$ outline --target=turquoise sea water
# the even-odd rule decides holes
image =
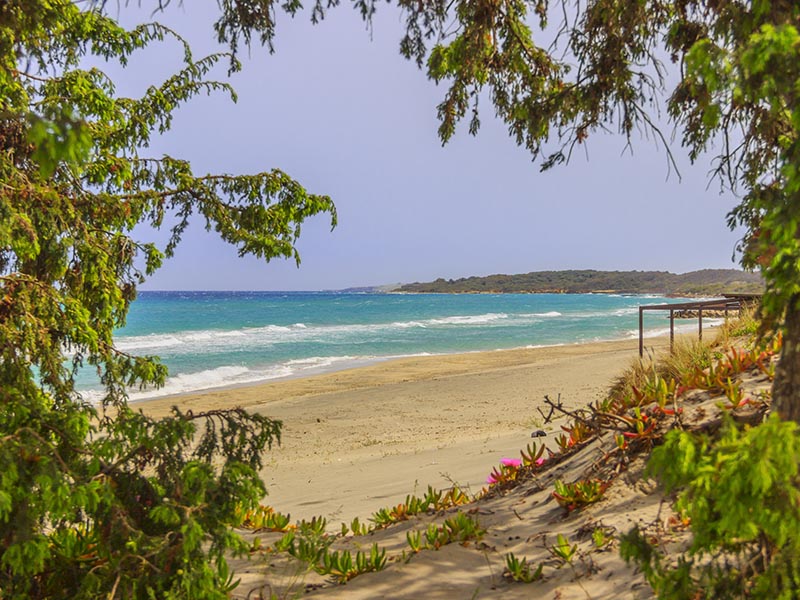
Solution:
[[[165,388],[132,393],[133,399],[306,375],[365,364],[393,357],[529,347],[637,337],[639,305],[681,301],[653,296],[535,294],[423,295],[366,293],[248,292],[142,292],[131,308],[127,326],[116,335],[117,348],[130,353],[159,355],[171,372]],[[666,332],[667,323],[663,317],[648,315],[645,325],[649,336]],[[99,396],[96,386],[87,381],[81,383],[89,398]]]

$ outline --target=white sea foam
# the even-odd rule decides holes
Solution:
[[[218,337],[224,338],[231,337],[244,337],[245,333],[243,331],[235,330],[233,331],[221,331],[217,333]]]
[[[273,344],[288,342],[304,342],[327,343],[347,341],[366,335],[379,335],[387,331],[417,328],[446,327],[480,327],[508,321],[512,318],[506,313],[487,313],[475,315],[457,315],[438,318],[382,323],[360,323],[336,325],[313,325],[298,323],[289,326],[272,324],[256,327],[247,327],[237,330],[200,330],[161,334],[151,334],[140,336],[117,336],[117,345],[120,350],[146,353],[158,350],[181,354],[186,353],[201,353],[205,350],[230,350],[268,347]],[[556,311],[513,316],[515,323],[520,317],[524,319],[561,316]]]
[[[271,333],[283,333],[292,331],[292,327],[287,326],[271,325],[273,324],[264,326],[244,328],[246,333],[258,332]]]
[[[263,370],[252,370],[242,366],[223,366],[191,373],[183,373],[169,377],[162,388],[157,389],[153,388],[130,392],[130,400],[137,400],[160,397],[210,389],[257,382],[291,375],[291,370],[283,365],[277,365]],[[102,398],[103,393],[98,391],[83,392],[84,399],[96,402]]]
[[[117,348],[123,351],[131,351],[142,350],[152,348],[163,348],[181,345],[185,342],[175,335],[166,335],[150,334],[150,335],[131,337],[130,338],[118,337],[116,341]]]
[[[555,347],[564,346],[568,344],[564,343],[554,343],[552,344],[534,344],[523,346],[524,349],[535,349]]]
[[[214,335],[210,332],[202,331],[195,333],[189,333],[184,336],[187,341],[205,341],[213,339]]]
[[[582,311],[567,314],[567,316],[571,318],[585,319],[594,318],[606,318],[616,316],[626,316],[638,312],[638,307],[630,307],[626,308],[608,310]]]
[[[392,323],[392,326],[402,329],[415,328],[426,328],[429,326],[425,322],[417,321],[410,321],[406,322],[396,322]]]
[[[299,369],[301,370],[316,369],[324,369],[338,363],[356,361],[360,357],[346,356],[324,357],[316,356],[285,361],[284,365],[295,371]],[[368,357],[361,357],[362,360]]]
[[[453,316],[429,320],[426,322],[436,325],[479,325],[491,323],[500,320],[506,319],[510,316],[505,313],[487,313],[481,315]]]
[[[433,353],[421,352],[420,353],[379,356],[368,355],[360,356],[318,356],[289,360],[278,364],[255,368],[230,365],[188,373],[177,374],[169,377],[162,388],[134,391],[130,392],[130,400],[134,401],[245,385],[273,380],[307,376],[349,368],[362,366],[393,359],[413,357],[431,356]],[[99,402],[104,394],[96,389],[82,392],[83,398],[90,402]]]

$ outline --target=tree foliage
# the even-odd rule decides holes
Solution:
[[[196,175],[188,162],[172,156],[151,157],[145,153],[152,135],[169,129],[174,110],[199,93],[222,92],[235,96],[227,84],[207,79],[212,67],[229,56],[216,55],[195,59],[185,43],[182,70],[137,98],[118,97],[113,82],[100,69],[84,67],[89,56],[125,64],[138,49],[177,35],[156,23],[126,31],[97,6],[82,6],[69,0],[11,0],[0,7],[0,409],[0,595],[4,598],[223,598],[234,583],[225,561],[226,552],[243,550],[243,542],[231,531],[238,510],[252,508],[266,492],[258,475],[264,451],[279,439],[281,422],[235,409],[192,414],[174,409],[167,418],[152,419],[128,405],[126,391],[131,386],[163,384],[167,369],[154,357],[128,355],[114,348],[113,331],[123,325],[138,284],[172,254],[193,214],[246,255],[299,258],[294,245],[304,219],[322,212],[335,213],[330,198],[310,194],[286,174],[276,170],[246,176]],[[95,369],[106,390],[101,404],[88,404],[75,390],[75,376],[80,368]],[[139,223],[170,228],[169,242],[162,248],[137,242],[130,232]]]
[[[796,423],[781,421],[774,415],[762,426],[740,432],[732,422],[728,423],[720,439],[714,440],[674,429],[667,435],[664,445],[655,449],[648,465],[649,475],[658,475],[668,492],[678,492],[676,507],[683,518],[691,522],[693,536],[688,549],[674,556],[665,556],[637,528],[623,537],[621,551],[624,559],[636,562],[661,599],[696,598],[796,598],[800,589],[800,513],[798,509],[798,462],[800,449]]]

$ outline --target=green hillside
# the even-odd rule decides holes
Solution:
[[[760,293],[764,286],[760,275],[732,269],[706,269],[682,274],[678,274],[662,271],[605,271],[587,270],[543,271],[512,275],[495,275],[446,280],[441,278],[429,283],[413,283],[400,286],[394,291],[414,293],[582,293],[595,292],[618,293],[650,293],[667,295],[708,296],[724,293]]]

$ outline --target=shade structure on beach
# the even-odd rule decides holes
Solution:
[[[639,356],[643,356],[644,347],[643,342],[643,326],[644,312],[648,310],[669,311],[670,327],[670,350],[672,351],[674,344],[674,321],[676,313],[697,312],[699,337],[702,341],[703,311],[723,311],[726,319],[730,310],[739,311],[743,308],[759,301],[761,296],[757,294],[724,294],[723,298],[682,303],[647,305],[639,306]]]

